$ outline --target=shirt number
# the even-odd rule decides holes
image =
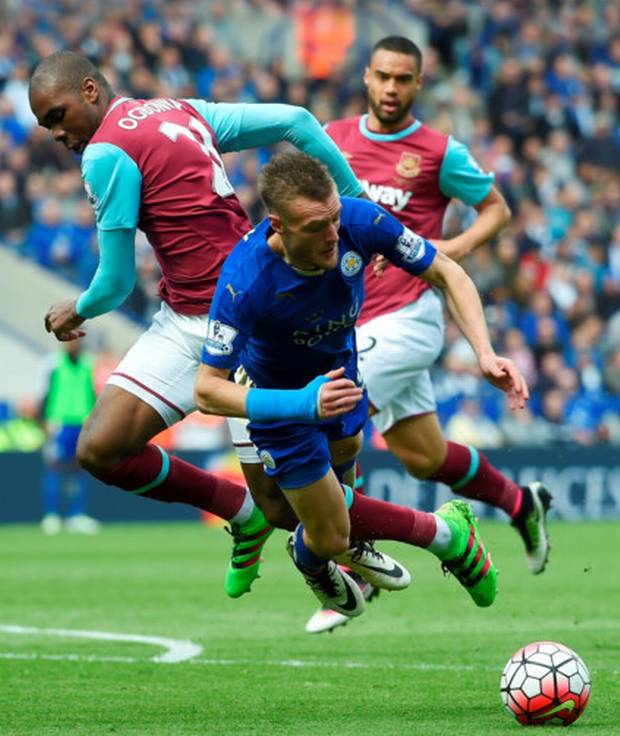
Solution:
[[[213,173],[212,180],[212,186],[214,193],[222,197],[226,197],[235,193],[226,173],[223,161],[214,145],[208,129],[196,118],[189,117],[189,127],[167,121],[160,124],[159,131],[173,142],[177,142],[179,136],[183,136],[197,144],[204,154],[211,161]]]

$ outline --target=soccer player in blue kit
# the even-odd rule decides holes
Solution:
[[[359,379],[353,327],[364,300],[364,267],[377,252],[398,266],[442,289],[453,317],[475,351],[483,374],[492,384],[505,391],[511,408],[522,408],[529,395],[526,383],[512,363],[493,352],[476,288],[463,269],[380,207],[368,201],[339,197],[334,181],[321,163],[306,154],[288,153],[276,156],[262,171],[258,189],[270,215],[237,244],[222,268],[212,305],[196,388],[196,405],[205,413],[249,418],[250,436],[268,475],[274,478],[300,522],[288,541],[292,558],[321,602],[350,617],[362,613],[365,601],[357,584],[333,562],[344,562],[367,579],[368,569],[356,569],[354,560],[341,558],[351,548],[350,535],[356,495],[342,481],[350,472],[361,445],[362,429],[368,414],[367,396]],[[480,538],[470,505],[452,500],[433,514],[414,511],[417,534],[405,540],[433,552],[467,589],[477,606],[490,606],[496,595],[496,569]],[[392,505],[375,501],[386,514]],[[235,369],[237,383],[228,379]]]

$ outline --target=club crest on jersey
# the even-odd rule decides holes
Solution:
[[[421,156],[413,153],[403,152],[395,168],[398,175],[404,178],[409,179],[417,177],[420,173],[421,165]]]
[[[271,454],[267,450],[263,450],[259,452],[259,457],[264,466],[272,470],[276,469],[276,464]]]
[[[422,259],[426,253],[425,242],[423,238],[412,231],[408,228],[404,228],[403,232],[397,241],[396,250],[400,253],[402,260],[408,263],[414,263]]]
[[[363,261],[360,255],[355,251],[347,251],[342,257],[340,265],[341,271],[345,277],[353,277],[359,273],[363,266]]]
[[[218,320],[214,320],[208,319],[207,336],[205,340],[205,347],[208,353],[215,356],[222,356],[231,354],[233,349],[232,344],[239,331],[232,327],[222,323]]]

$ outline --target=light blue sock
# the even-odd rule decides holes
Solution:
[[[345,497],[346,507],[350,510],[354,500],[354,493],[352,489],[348,484],[342,483],[341,486]]]

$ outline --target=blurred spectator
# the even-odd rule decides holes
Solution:
[[[488,110],[494,134],[504,134],[514,141],[519,149],[527,134],[534,131],[533,122],[529,119],[528,100],[526,78],[523,66],[517,58],[509,57],[503,63],[499,71],[496,82],[488,100]]]
[[[446,428],[446,435],[450,440],[479,448],[497,448],[503,444],[503,437],[497,425],[484,414],[478,401],[471,399],[465,399],[460,402],[459,410],[449,419]]]
[[[28,97],[28,84],[30,73],[30,69],[28,64],[22,61],[14,66],[2,92],[4,98],[9,104],[14,112],[15,118],[18,124],[26,131],[36,126],[37,122],[30,108]]]
[[[72,255],[72,245],[70,240],[68,223],[62,219],[60,202],[53,198],[48,198],[42,205],[39,213],[35,216],[35,220],[27,235],[24,247],[40,265],[49,267],[58,268],[62,272],[62,267],[70,263]]]
[[[0,452],[16,451],[21,452],[32,452],[40,449],[46,440],[46,436],[37,417],[37,408],[30,398],[22,398],[15,406],[15,415],[0,422]]]
[[[561,442],[569,440],[569,434],[565,425],[567,397],[560,389],[556,388],[544,393],[542,408],[542,417],[546,421],[550,437],[555,442]]]
[[[480,289],[496,343],[505,347],[529,377],[533,390],[531,423],[540,419],[559,429],[544,412],[561,403],[570,436],[587,443],[600,431],[600,406],[618,396],[616,351],[620,342],[620,2],[472,2],[468,0],[391,2],[343,0],[242,0],[187,4],[181,0],[116,4],[86,3],[77,14],[75,2],[53,0],[36,4],[37,12],[16,13],[20,4],[10,3],[0,33],[0,243],[85,287],[97,265],[97,245],[74,154],[51,141],[48,131],[37,127],[28,105],[27,84],[30,68],[42,56],[62,47],[83,51],[103,67],[121,94],[143,97],[196,95],[218,101],[285,101],[309,107],[320,120],[359,114],[365,108],[362,75],[370,47],[378,38],[395,33],[410,36],[423,46],[425,83],[413,113],[467,143],[483,167],[497,172],[496,180],[513,211],[513,221],[490,247],[479,251],[464,264]],[[464,396],[482,401],[485,415],[502,416],[502,398],[485,395],[470,350],[448,327],[444,354],[435,376],[441,417],[447,422]],[[137,242],[138,285],[123,309],[135,318],[145,320],[157,309],[158,267],[140,233]],[[227,155],[230,174],[241,200],[255,222],[264,214],[255,187],[258,172],[271,151]],[[466,207],[449,207],[445,231],[455,234],[473,218]],[[573,396],[557,386],[564,367],[581,375]],[[609,441],[620,441],[608,413],[604,423]]]
[[[293,5],[293,16],[295,23],[297,53],[301,67],[312,80],[326,80],[331,76],[342,72],[347,52],[355,40],[355,19],[350,7],[352,3],[345,0],[297,0]]]
[[[530,386],[536,385],[537,375],[536,365],[533,353],[527,345],[523,334],[517,329],[514,328],[507,331],[504,338],[504,345],[503,354],[514,362]]]
[[[19,245],[23,241],[26,229],[30,222],[31,216],[30,204],[23,192],[19,192],[17,178],[11,170],[0,171],[0,237],[12,245]]]
[[[516,412],[506,412],[502,415],[499,426],[506,446],[527,447],[538,447],[547,445],[555,439],[553,430],[550,425],[544,418],[534,415],[529,407],[522,411]]]
[[[616,348],[608,357],[605,363],[604,380],[606,388],[613,394],[620,397],[620,348]]]

